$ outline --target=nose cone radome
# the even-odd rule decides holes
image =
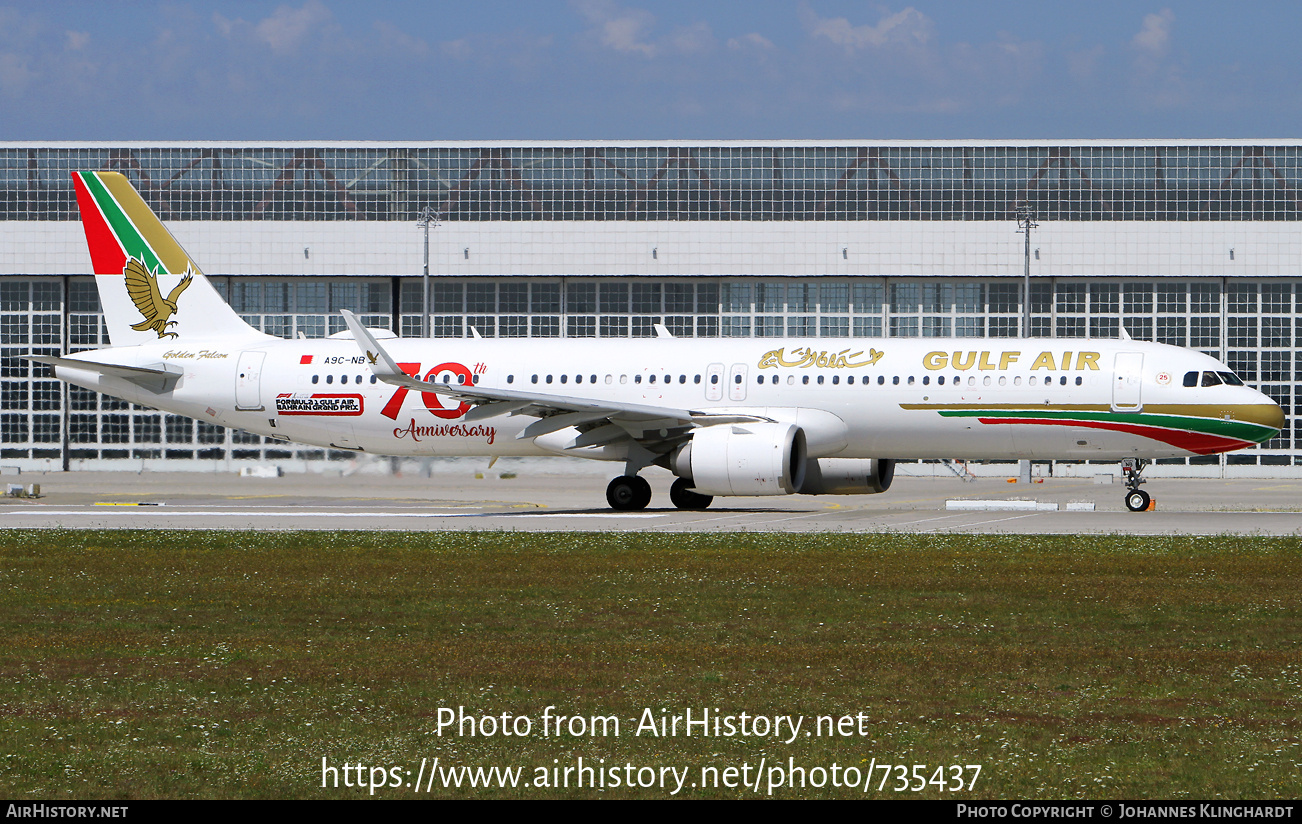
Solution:
[[[1283,428],[1285,421],[1285,415],[1284,411],[1280,405],[1272,400],[1267,399],[1268,401],[1263,410],[1263,418],[1261,422],[1274,428],[1277,432]]]
[[[1255,402],[1244,406],[1237,410],[1237,417],[1246,422],[1265,427],[1269,427],[1271,431],[1256,440],[1260,443],[1275,437],[1285,424],[1285,413],[1281,406],[1265,394],[1253,390]]]

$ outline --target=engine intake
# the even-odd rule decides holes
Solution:
[[[808,462],[804,431],[791,423],[756,423],[752,424],[726,424],[698,429],[693,433],[691,441],[676,453],[670,467],[675,473],[691,482],[695,492],[711,496],[768,495],[793,494],[802,487]]]

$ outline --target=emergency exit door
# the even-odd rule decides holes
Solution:
[[[746,398],[746,384],[748,369],[747,363],[738,363],[731,366],[729,374],[728,385],[728,392],[729,400],[734,401],[744,401]]]

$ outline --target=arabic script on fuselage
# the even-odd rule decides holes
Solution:
[[[768,352],[762,356],[758,365],[760,369],[781,367],[790,368],[857,368],[874,365],[884,356],[884,352],[871,348],[866,354],[861,350],[853,352],[848,348],[837,352],[832,352],[804,347],[799,347],[792,350],[788,359],[785,348]]]

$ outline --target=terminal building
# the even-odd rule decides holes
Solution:
[[[623,338],[652,335],[661,322],[676,336],[716,337],[1018,337],[1029,300],[1030,336],[1040,338],[1130,337],[1197,349],[1216,357],[1283,406],[1288,422],[1278,438],[1240,453],[1159,462],[1155,475],[1287,477],[1302,473],[1302,432],[1294,440],[1294,394],[1302,383],[1302,322],[1302,141],[877,141],[281,143],[0,143],[0,464],[28,469],[216,469],[275,462],[291,472],[357,456],[275,442],[66,386],[19,355],[79,351],[107,344],[69,172],[104,168],[124,172],[240,315],[272,335],[318,337],[342,330],[341,308],[404,336],[422,335],[424,239],[420,216],[433,216],[428,233],[430,336],[454,336]],[[1024,288],[1025,238],[1018,230],[1018,208],[1031,214],[1029,296]]]

